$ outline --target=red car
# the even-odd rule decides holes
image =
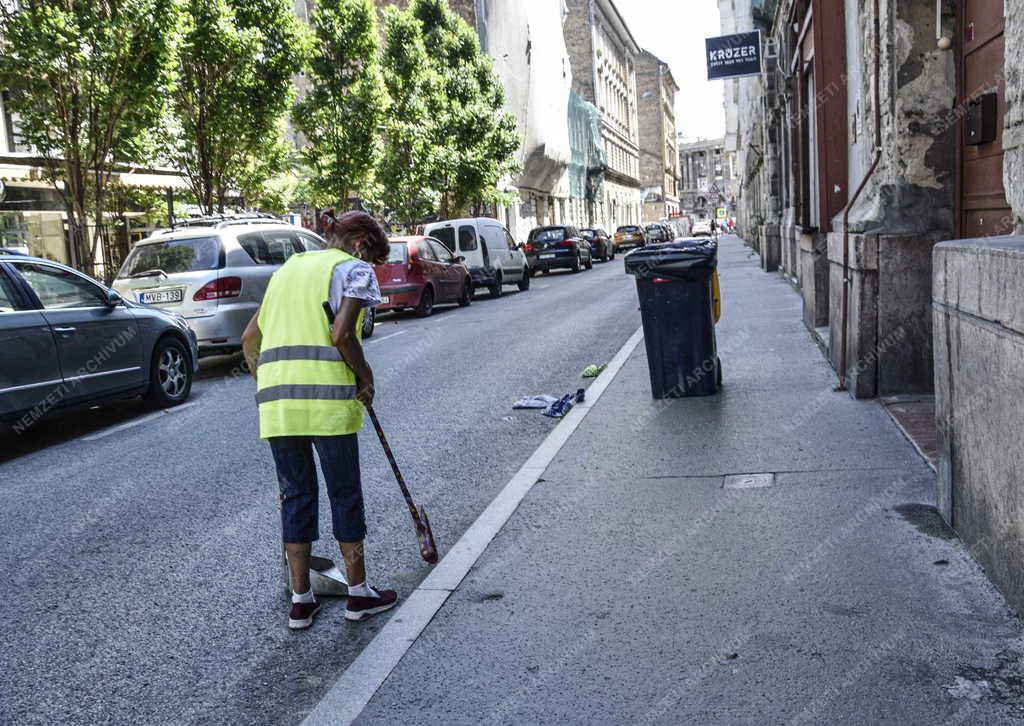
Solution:
[[[437,239],[423,236],[394,237],[390,241],[390,256],[386,263],[376,266],[376,273],[383,300],[377,311],[413,309],[418,317],[428,317],[436,304],[456,303],[460,306],[467,306],[471,304],[474,291],[469,271],[462,257],[457,257]]]

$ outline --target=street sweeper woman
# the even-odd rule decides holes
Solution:
[[[327,215],[321,222],[330,249],[293,255],[271,279],[262,306],[250,322],[242,338],[245,358],[256,379],[261,438],[268,441],[275,464],[280,488],[282,533],[293,591],[288,623],[291,629],[307,629],[321,608],[310,587],[311,543],[318,538],[318,481],[314,458],[314,448],[322,468],[331,508],[333,533],[343,554],[349,587],[345,618],[357,621],[394,607],[398,597],[393,590],[377,590],[367,584],[362,546],[366,531],[357,437],[364,420],[364,409],[374,401],[374,377],[361,346],[362,320],[367,308],[381,301],[373,264],[387,260],[390,245],[383,229],[368,213],[350,211],[336,218]]]

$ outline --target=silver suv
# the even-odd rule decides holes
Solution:
[[[115,290],[129,300],[151,305],[181,314],[196,335],[200,353],[205,355],[236,352],[241,348],[241,334],[261,303],[272,275],[292,254],[323,249],[327,244],[316,234],[282,221],[263,217],[227,217],[192,221],[138,242],[130,252],[113,284]]]

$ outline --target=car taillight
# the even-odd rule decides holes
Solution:
[[[528,241],[525,245],[525,252],[530,253],[534,251],[534,247],[532,243]]]
[[[238,297],[241,292],[242,282],[241,278],[235,277],[224,277],[210,282],[205,285],[193,295],[193,301],[203,301],[220,299],[225,298]]]
[[[564,247],[571,247],[575,245],[574,241],[570,239],[566,239],[559,243],[559,246]]]

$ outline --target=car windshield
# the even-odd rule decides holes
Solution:
[[[218,269],[220,261],[221,243],[217,237],[202,237],[164,240],[152,243],[138,244],[129,254],[122,267],[118,277],[122,279],[163,273],[168,274]]]
[[[408,251],[407,244],[403,242],[391,242],[387,264],[406,263],[408,260]]]
[[[582,229],[581,232],[581,236],[586,239],[592,239],[596,237],[596,231],[592,229]]]
[[[632,233],[636,233],[641,230],[636,226],[620,226],[617,231],[619,232]]]
[[[558,227],[556,228],[547,228],[534,230],[531,234],[530,241],[537,242],[562,241],[566,236],[564,228]]]

